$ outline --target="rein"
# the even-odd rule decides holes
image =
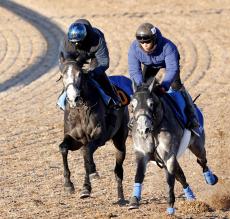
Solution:
[[[74,83],[73,82],[69,83],[65,88],[65,91],[67,91],[68,87],[72,85],[74,86]]]
[[[152,114],[146,110],[143,109],[139,110],[137,114],[134,114],[134,121],[138,122],[136,121],[138,120],[140,116],[144,116],[148,118],[151,122],[153,124],[152,120],[153,121],[156,121],[157,117],[152,113]],[[165,113],[164,105],[161,103],[162,108],[163,112],[163,114],[161,120],[159,121],[158,122],[157,126],[153,128],[149,129],[149,133],[153,133],[156,129],[158,129],[162,122],[164,117],[165,117],[164,114],[165,114],[164,111]]]
[[[153,135],[154,146],[153,151],[152,159],[155,161],[158,167],[162,168],[165,166],[163,161],[161,157],[160,156],[157,151],[157,146],[158,148],[159,144],[158,140],[154,137],[154,132],[159,128],[162,123],[162,122],[165,117],[165,109],[164,105],[160,99],[159,97],[160,105],[161,103],[162,112],[160,120],[156,120],[158,119],[157,115],[154,114],[157,114],[152,112],[154,111],[150,111],[143,109],[139,110],[135,113],[133,118],[136,123],[140,116],[144,116],[148,118],[148,120],[150,120],[152,124],[152,128],[148,130],[148,133],[152,135]],[[155,120],[157,123],[157,124],[154,128],[153,123]]]
[[[149,119],[151,120],[152,119],[152,115],[147,111],[143,109],[141,110],[139,110],[137,114],[138,115],[134,115],[134,119],[137,121],[138,120],[140,116],[145,116]]]

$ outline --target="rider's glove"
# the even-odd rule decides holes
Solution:
[[[156,88],[156,92],[159,94],[165,94],[166,92],[165,88],[163,86],[159,85],[157,85]]]
[[[89,76],[93,78],[95,76],[94,71],[90,71],[89,69],[88,74]]]

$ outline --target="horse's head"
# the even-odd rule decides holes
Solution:
[[[154,92],[155,87],[156,89],[156,82],[154,79],[153,81],[150,85],[144,84],[140,87],[136,87],[134,83],[134,94],[132,98],[131,103],[133,111],[134,127],[137,132],[143,137],[146,138],[147,134],[155,130],[159,124],[159,120],[161,116],[162,119],[162,106],[159,98]]]
[[[63,63],[63,67],[61,72],[64,89],[66,91],[67,97],[66,97],[69,104],[71,108],[77,107],[76,106],[78,101],[79,102],[81,99],[80,95],[81,85],[81,79],[83,71],[79,66],[77,62],[72,60],[65,60]]]

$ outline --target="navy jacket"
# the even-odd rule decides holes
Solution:
[[[154,68],[165,68],[166,72],[161,85],[167,90],[168,90],[172,83],[176,78],[177,74],[179,73],[180,67],[179,63],[180,57],[178,50],[175,44],[174,44],[168,39],[162,36],[158,28],[157,30],[157,47],[153,52],[149,54],[144,51],[141,47],[137,40],[134,40],[131,45],[128,54],[128,60],[129,74],[131,79],[134,80],[137,85],[141,85],[143,82],[143,77],[142,73],[141,64],[153,67]]]
[[[94,75],[97,75],[105,72],[109,67],[109,54],[104,35],[99,29],[93,27],[87,23],[81,22],[79,19],[78,23],[83,23],[86,27],[87,31],[87,35],[85,40],[84,41],[81,45],[76,45],[68,41],[67,36],[65,36],[59,47],[59,60],[62,61],[61,57],[65,59],[71,59],[76,60],[83,65],[84,64],[88,62],[86,61],[92,61],[92,59],[96,59],[96,62],[93,62],[94,68],[90,70],[92,71]],[[60,71],[62,68],[62,63],[60,63]]]

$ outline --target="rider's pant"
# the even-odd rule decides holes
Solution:
[[[119,98],[110,81],[106,74],[107,73],[102,73],[98,75],[94,75],[93,77],[99,84],[108,96],[109,95],[115,102],[115,104],[120,102]]]

